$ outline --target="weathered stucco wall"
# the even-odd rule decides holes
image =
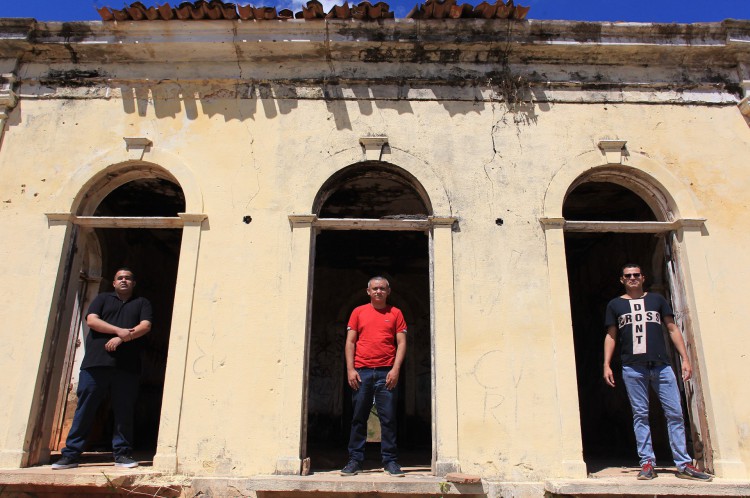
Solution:
[[[363,90],[353,98],[273,98],[259,86],[235,99],[232,86],[212,81],[155,85],[143,82],[51,90],[31,84],[19,86],[20,102],[10,113],[0,148],[0,229],[6,236],[0,250],[0,321],[5,325],[0,352],[6,410],[0,413],[2,465],[19,466],[39,376],[60,285],[66,226],[49,224],[45,213],[75,212],[86,185],[108,167],[139,160],[168,169],[189,193],[187,212],[204,214],[192,303],[176,453],[179,471],[199,475],[245,475],[273,473],[287,433],[283,379],[303,366],[288,359],[304,347],[304,325],[289,331],[290,295],[299,293],[292,276],[292,233],[288,215],[309,214],[320,186],[338,170],[367,159],[358,139],[375,135],[389,138],[381,160],[407,170],[426,188],[435,216],[454,216],[458,221],[453,233],[456,364],[436,364],[434,369],[456,375],[458,460],[463,471],[510,480],[535,481],[581,473],[571,462],[582,461],[577,402],[560,392],[576,388],[572,337],[554,338],[554,327],[569,327],[554,310],[553,297],[569,290],[550,280],[545,232],[539,219],[562,207],[545,205],[551,184],[560,170],[584,171],[607,162],[597,143],[604,138],[627,140],[623,168],[648,164],[655,181],[669,186],[680,216],[706,218],[705,231],[683,254],[696,307],[692,310],[716,459],[731,462],[725,474],[743,478],[750,467],[750,390],[742,374],[750,351],[740,313],[745,303],[739,290],[750,274],[743,257],[750,240],[744,219],[750,188],[744,162],[750,155],[750,128],[724,89],[705,93],[711,104],[655,103],[659,95],[624,91],[617,98],[582,89],[579,102],[541,99],[514,111],[476,86],[472,100],[458,83],[422,88],[418,98],[405,85],[385,98]],[[154,144],[144,152],[127,151],[123,137],[146,137]],[[38,60],[17,72],[33,81],[49,69]],[[104,72],[123,74],[144,69],[113,65]],[[166,63],[154,71],[170,72]]]

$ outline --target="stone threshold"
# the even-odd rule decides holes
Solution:
[[[447,495],[537,497],[564,496],[676,496],[702,497],[723,496],[750,497],[750,480],[728,480],[715,478],[713,482],[707,483],[678,479],[672,474],[662,474],[653,481],[639,481],[632,476],[579,479],[552,479],[534,482],[514,482],[486,479],[476,484],[459,484],[422,472],[399,478],[386,475],[381,472],[366,472],[352,477],[342,477],[336,472],[317,473],[307,476],[260,475],[249,477],[203,477],[165,474],[146,467],[131,469],[116,468],[111,465],[85,465],[74,469],[53,471],[49,466],[0,470],[0,488],[6,492],[53,492],[72,495],[79,493],[101,492],[144,493],[152,496],[169,497],[205,495],[210,496],[253,496],[259,493],[282,496],[299,496],[309,494],[324,496],[369,494],[375,496],[443,496]]]
[[[599,496],[603,495],[618,496],[652,496],[706,497],[721,496],[744,497],[750,497],[750,481],[725,480],[716,478],[711,482],[700,482],[676,478],[673,474],[667,475],[661,474],[656,479],[649,481],[640,481],[631,476],[626,477],[592,478],[588,479],[572,480],[561,479],[557,480],[546,480],[544,488],[551,496]]]

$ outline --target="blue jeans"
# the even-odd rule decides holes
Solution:
[[[383,464],[397,460],[396,430],[397,424],[396,415],[398,392],[398,386],[392,390],[385,389],[386,377],[391,367],[384,367],[380,368],[357,368],[362,383],[358,389],[352,393],[353,413],[349,445],[349,451],[350,459],[361,463],[364,459],[364,453],[367,436],[367,423],[374,400],[381,426],[381,456]]]
[[[96,367],[81,370],[77,391],[78,401],[71,428],[66,441],[66,447],[60,452],[64,456],[76,458],[84,451],[86,439],[93,425],[97,409],[108,393],[111,393],[111,401],[114,418],[114,423],[112,444],[114,456],[128,455],[132,452],[134,417],[134,411],[139,385],[139,375],[111,367]]]
[[[692,459],[687,452],[685,431],[680,394],[674,372],[670,365],[658,365],[649,367],[645,365],[623,365],[623,378],[633,412],[633,424],[641,466],[648,461],[655,463],[655,456],[653,451],[649,421],[649,384],[653,388],[660,400],[667,422],[669,439],[674,462],[678,469],[682,470],[686,464],[692,463]]]

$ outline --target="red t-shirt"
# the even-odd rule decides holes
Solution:
[[[354,363],[355,368],[375,368],[393,366],[396,352],[396,333],[406,333],[407,327],[402,313],[398,308],[388,305],[384,308],[379,310],[368,303],[354,309],[348,323],[348,328],[358,332],[358,338],[356,344]]]

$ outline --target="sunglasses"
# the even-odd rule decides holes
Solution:
[[[634,278],[640,278],[642,274],[640,273],[627,273],[623,274],[623,277],[627,279]]]

